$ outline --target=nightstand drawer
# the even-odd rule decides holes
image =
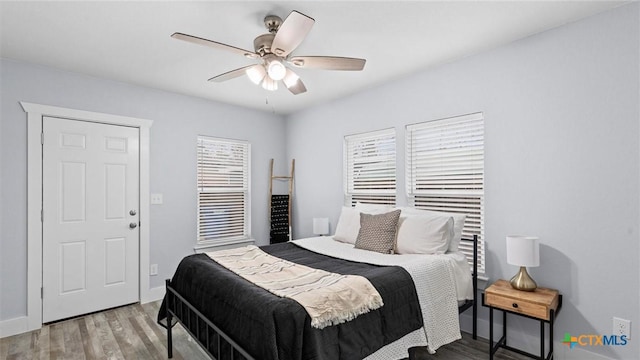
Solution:
[[[538,318],[548,320],[549,316],[548,308],[546,306],[529,302],[519,299],[510,298],[494,294],[486,293],[485,300],[486,304],[497,308],[519,313]]]
[[[525,315],[539,319],[549,321],[550,319],[550,310],[557,310],[559,298],[559,294],[557,290],[542,288],[538,288],[534,291],[530,292],[522,291],[513,289],[507,280],[498,280],[485,290],[485,305]]]

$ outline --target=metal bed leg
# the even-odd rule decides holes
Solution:
[[[168,354],[168,358],[172,358],[173,357],[172,344],[172,328],[170,324],[172,320],[172,316],[168,313],[166,320],[167,318],[167,337],[168,345],[167,343]]]
[[[473,325],[472,334],[473,340],[477,340],[477,302],[474,298],[473,311]]]
[[[166,314],[167,330],[167,344],[168,358],[173,358],[172,339],[172,325],[171,327],[172,319],[172,315],[170,310],[171,298],[171,294],[169,290],[169,279],[166,282],[166,301],[165,306],[166,306],[165,310]]]
[[[473,294],[473,323],[472,336],[475,341],[477,338],[477,309],[478,303],[477,299],[478,289],[477,283],[478,273],[478,236],[477,234],[473,236],[473,242],[474,246],[473,251],[473,263],[474,267],[473,272],[473,289],[474,293]]]

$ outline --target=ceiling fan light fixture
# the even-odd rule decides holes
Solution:
[[[270,60],[268,65],[267,66],[267,73],[272,80],[278,81],[282,80],[287,73],[287,69],[281,61],[276,59],[272,59],[274,60]]]
[[[248,77],[254,84],[258,85],[262,82],[266,75],[266,71],[263,65],[257,65],[252,67],[251,67],[246,70],[246,73]]]
[[[253,41],[254,51],[244,49],[200,37],[177,32],[172,34],[172,38],[200,45],[235,53],[260,62],[252,65],[245,66],[211,77],[208,81],[221,82],[233,79],[245,74],[255,85],[260,85],[265,89],[271,91],[277,90],[279,81],[283,81],[289,91],[295,95],[301,94],[308,91],[300,77],[293,72],[292,68],[297,67],[311,69],[338,70],[358,71],[363,70],[366,59],[331,56],[291,56],[308,34],[315,21],[313,18],[294,10],[287,17],[284,21],[280,17],[273,15],[267,15],[264,19],[264,23],[269,32],[258,36]]]
[[[296,85],[299,79],[300,79],[299,76],[292,71],[288,71],[287,70],[286,75],[283,79],[283,81],[287,87],[287,88],[291,88],[291,87]]]
[[[262,82],[262,87],[266,90],[270,91],[274,91],[278,89],[278,82],[272,79],[268,76],[266,76]]]

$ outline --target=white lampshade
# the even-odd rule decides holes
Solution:
[[[272,79],[268,76],[265,76],[262,82],[262,86],[265,90],[274,91],[278,89],[278,82]]]
[[[268,75],[274,80],[277,81],[281,80],[285,77],[286,73],[286,68],[281,62],[277,60],[272,60],[274,61],[269,62],[267,70]]]
[[[313,218],[313,233],[316,235],[325,235],[329,233],[329,225],[328,218]]]
[[[506,237],[507,262],[512,265],[530,267],[535,267],[539,266],[539,237],[527,236],[513,235]]]
[[[257,66],[250,67],[245,70],[246,73],[249,78],[253,83],[257,85],[261,84],[261,83],[266,75],[266,71],[263,65],[255,65]]]
[[[299,79],[299,76],[292,71],[288,70],[290,71],[287,71],[285,76],[283,79],[283,81],[287,87],[287,88],[291,88],[291,87],[296,85]]]

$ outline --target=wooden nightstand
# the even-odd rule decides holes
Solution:
[[[562,306],[562,295],[556,290],[544,288],[538,288],[532,292],[521,291],[513,289],[508,281],[504,280],[498,280],[486,289],[482,295],[483,306],[489,307],[490,315],[490,360],[492,360],[495,353],[500,347],[527,356],[542,360],[547,359],[553,359],[553,328],[555,319]],[[540,356],[535,355],[507,345],[507,312],[537,320],[540,322]],[[503,335],[494,345],[493,338],[493,313],[494,309],[503,311]],[[549,323],[549,352],[545,358],[545,323]]]

